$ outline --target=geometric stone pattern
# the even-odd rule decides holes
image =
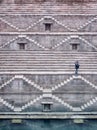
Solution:
[[[19,39],[21,40],[21,38],[24,38],[26,42],[27,39],[27,41],[32,43],[33,46],[33,44],[36,45],[35,51],[36,49],[37,51],[37,47],[43,48],[41,49],[43,50],[56,50],[56,48],[57,48],[63,44],[67,44],[65,43],[72,40],[73,39],[74,41],[74,39],[79,41],[77,42],[81,42],[85,44],[90,47],[91,47],[95,50],[97,50],[97,49],[96,45],[94,45],[89,42],[80,36],[76,35],[69,36],[67,37],[59,43],[55,45],[50,47],[46,47],[46,46],[39,43],[33,39],[32,39],[28,36],[24,35],[21,35],[17,36],[9,41],[0,46],[1,49],[5,47],[6,49],[6,46],[10,45],[8,44],[13,44],[11,43]],[[38,50],[42,50],[40,49],[38,49]],[[15,49],[14,47],[13,50]],[[18,48],[17,49],[18,51]]]
[[[97,99],[97,59],[97,22],[97,12],[94,14],[83,14],[65,13],[61,14],[61,11],[58,11],[60,7],[65,7],[61,9],[63,13],[67,6],[65,5],[55,5],[55,10],[54,14],[50,13],[53,10],[48,7],[52,7],[50,3],[45,4],[40,6],[40,14],[39,12],[37,4],[35,4],[35,7],[32,12],[36,10],[36,14],[30,13],[27,14],[28,7],[24,6],[20,13],[18,9],[18,11],[14,13],[16,7],[21,8],[20,5],[11,5],[14,14],[8,13],[1,13],[0,16],[0,82],[0,112],[5,111],[24,112],[38,111],[42,111],[42,102],[47,102],[45,103],[53,102],[52,111],[56,112],[74,111],[72,112],[97,111],[97,104],[96,106]],[[80,63],[79,75],[75,75],[74,64],[77,59]],[[45,31],[45,23],[51,24],[51,30]],[[19,47],[20,42],[25,44],[25,49],[21,50]],[[78,46],[78,50],[72,50],[72,45],[76,43]],[[25,13],[21,12],[25,9]],[[1,10],[4,9],[2,5]],[[41,13],[45,11],[47,13]]]
[[[42,95],[38,96],[36,96],[38,97],[28,102],[21,107],[17,107],[11,104],[7,101],[0,97],[0,101],[1,103],[9,108],[14,111],[21,111],[32,105],[43,98],[50,98],[55,100],[62,104],[64,106],[73,111],[82,111],[87,108],[91,106],[96,102],[97,102],[97,96],[96,96],[92,99],[88,101],[79,107],[74,107],[68,103],[65,102],[65,101],[58,97],[52,92],[59,88],[67,84],[73,80],[75,79],[77,80],[79,79],[85,82],[86,83],[88,84],[86,85],[92,86],[90,87],[94,89],[94,92],[97,88],[97,86],[96,86],[92,83],[83,77],[79,75],[80,76],[76,76],[74,75],[60,83],[54,86],[50,89],[51,88],[46,88],[44,89],[40,86],[35,83],[24,76],[22,75],[16,75],[9,80],[0,86],[0,89],[2,89],[2,88],[7,86],[9,84],[16,79],[21,79],[27,82],[27,83],[41,91],[42,91]]]
[[[77,42],[82,44],[86,44],[95,50],[97,50],[97,45],[95,41],[97,40],[97,37],[95,37],[95,33],[94,34],[90,33],[92,34],[92,40],[91,42],[89,38],[87,41],[87,35],[85,35],[85,32],[90,32],[96,32],[97,30],[93,30],[91,29],[96,29],[97,17],[97,16],[88,16],[90,18],[87,18],[87,16],[79,16],[72,15],[69,16],[65,15],[64,18],[64,20],[62,16],[59,16],[59,20],[56,20],[58,19],[53,17],[55,16],[41,16],[43,18],[40,18],[40,16],[35,17],[36,18],[36,22],[32,23],[30,22],[31,25],[28,25],[28,27],[24,29],[20,29],[17,25],[17,24],[20,25],[19,21],[20,17],[22,18],[23,14],[22,16],[18,16],[10,15],[7,16],[7,21],[6,19],[6,15],[4,16],[1,15],[1,19],[0,17],[1,23],[1,33],[3,34],[4,32],[9,33],[9,31],[14,32],[10,35],[14,37],[4,43],[4,39],[0,39],[2,44],[0,47],[1,49],[9,44],[13,43],[14,42],[18,39],[24,39],[28,41],[26,42],[30,42],[43,49],[44,50],[55,50],[60,46],[63,44],[65,44],[69,42],[67,41],[77,40]],[[53,33],[54,37],[52,39],[53,43],[55,41],[54,45],[49,45],[51,44],[51,40],[52,35],[49,36],[49,38],[47,38],[49,40],[44,39],[43,40],[44,36],[42,37],[37,38],[37,40],[34,40],[37,35],[35,37],[35,32],[37,32],[44,33],[41,35],[44,35],[45,34],[45,36],[46,37],[48,37],[48,33],[50,32],[46,32],[46,35],[45,32],[44,27],[45,20],[46,21],[48,21],[48,19],[50,20],[53,26],[51,32],[49,33],[63,32],[63,34],[62,35],[58,34],[61,37],[57,38]],[[27,16],[23,18],[23,21],[21,21],[22,25],[20,27],[26,23],[27,23],[25,20],[30,17],[30,21],[32,21],[34,19],[33,15],[25,15]],[[78,26],[75,30],[71,28],[75,25],[77,24],[72,22],[76,22],[72,19],[79,19],[81,25],[77,25],[77,27]],[[65,34],[64,33],[66,31],[67,32],[72,32],[72,36],[71,34],[67,35],[68,33]],[[29,33],[29,29],[31,29],[30,32],[30,36],[28,35],[26,35],[26,33]],[[44,44],[43,41],[46,40],[47,43]],[[16,35],[16,32],[21,33],[18,35]],[[11,19],[10,23],[9,21],[8,23],[8,16],[10,21],[10,19]],[[61,40],[57,43],[58,39],[60,39],[61,38]],[[34,35],[31,36],[31,33],[33,32]],[[89,33],[88,33],[88,37],[90,37],[91,38]],[[61,36],[64,34],[64,36],[62,39]],[[11,23],[12,21],[13,20],[14,25]],[[83,50],[85,47],[85,45],[83,45]],[[80,29],[79,34],[77,33],[78,31]],[[63,24],[62,22],[63,22],[68,22]],[[70,25],[66,25],[64,24],[68,24],[69,23]],[[69,26],[72,25],[70,28],[67,26]],[[7,38],[6,35],[5,36],[4,34],[5,38]],[[39,21],[38,18],[36,17],[39,17]],[[62,21],[61,23],[60,18]],[[84,29],[84,30],[80,30],[81,29]],[[81,19],[80,17],[81,17],[83,18]],[[85,27],[86,29],[86,31],[85,31]],[[66,28],[68,30],[65,30]],[[24,31],[25,32],[25,36],[24,33]],[[80,34],[81,32],[81,35],[78,35]],[[43,43],[40,43],[41,41]],[[15,48],[16,50],[15,46],[13,49]],[[78,24],[79,22],[76,23]],[[2,25],[5,24],[7,25]],[[16,23],[15,21],[16,19]],[[81,23],[82,21],[82,25]],[[27,26],[26,24],[25,26]],[[63,28],[64,26],[64,30]],[[39,40],[40,42],[38,42]],[[81,51],[83,51],[82,49]],[[22,23],[23,22],[25,23]],[[87,27],[88,26],[90,27]],[[57,30],[54,30],[55,29]],[[65,48],[64,49],[65,51]]]
[[[66,19],[65,16],[63,20],[61,17],[60,16],[58,21],[57,18],[52,17],[54,16],[45,16],[41,18],[40,17],[38,21],[36,18],[36,22],[32,23],[33,17],[33,15],[31,20],[31,16],[30,14],[30,19],[29,19],[31,22],[30,24],[32,25],[27,25],[29,26],[24,29],[21,29],[21,24],[19,24],[18,24],[19,20],[20,16],[18,18],[15,16],[13,20],[12,18],[11,20],[10,15],[9,18],[10,22],[7,21],[6,19],[6,15],[2,17],[0,19],[3,23],[5,23],[12,28],[13,28],[18,31],[27,31],[31,28],[35,28],[33,27],[36,26],[41,22],[44,23],[42,22],[46,20],[44,19],[50,19],[52,22],[53,24],[53,22],[57,24],[58,25],[56,26],[61,25],[61,27],[64,27],[64,32],[66,28],[68,31],[75,31],[75,32],[84,28],[91,24],[95,24],[96,23],[92,23],[96,21],[97,23],[97,16],[87,16],[90,18],[86,18],[86,19],[82,17],[84,21],[82,21],[79,23],[81,24],[77,23],[79,22],[75,23],[80,25],[77,25],[75,28],[77,29],[73,29],[75,25],[74,25],[73,21],[74,23],[75,21],[74,22],[75,16],[74,17],[72,15],[70,19],[70,16],[66,16]],[[14,23],[12,24],[11,22],[14,22],[14,19],[15,19],[17,18],[17,22],[16,24]],[[68,20],[70,22],[69,20],[71,20],[71,21],[70,25],[66,25],[64,24],[68,24]],[[78,22],[78,17],[80,21],[81,19],[81,15],[79,18],[79,16],[77,17],[76,15],[77,19]],[[25,20],[27,19],[27,15],[25,18],[24,16],[24,20]],[[62,21],[61,23],[60,19],[60,17]],[[72,21],[71,19],[73,17]],[[8,15],[7,18],[8,20]],[[71,24],[71,28],[70,27],[70,26]],[[29,18],[29,14],[28,17]],[[27,21],[23,21],[25,22]],[[23,23],[25,24],[27,23]],[[17,24],[19,25],[17,26],[17,25]],[[19,28],[18,26],[20,26]],[[90,20],[87,20],[88,19]],[[81,23],[82,22],[82,25]]]

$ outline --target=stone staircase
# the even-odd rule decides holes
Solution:
[[[97,58],[97,52],[75,52],[53,51],[33,51],[0,51],[0,72],[9,71],[20,71],[29,72],[33,72],[37,71],[42,72],[44,71],[49,72],[49,71],[56,72],[60,71],[61,72],[73,72],[74,74],[75,69],[74,64],[76,60],[78,60],[80,64],[80,67],[79,72],[96,72],[97,68],[97,61],[96,56]]]
[[[68,13],[75,13],[77,11],[79,13],[83,13],[83,12],[87,14],[88,13],[92,13],[92,11],[95,15],[96,14],[97,6],[97,4],[91,3],[80,5],[82,4],[78,4],[70,5],[61,3],[63,4],[56,3],[58,4],[54,3],[52,5],[52,2],[45,2],[47,3],[42,3],[26,4],[1,4],[0,7],[0,13],[7,13],[5,14],[12,13],[28,13],[39,14],[37,13],[50,14],[48,13],[53,14],[54,14],[58,13],[56,14],[65,13],[63,12]],[[61,7],[61,11],[60,9]]]

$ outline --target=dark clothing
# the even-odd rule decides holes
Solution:
[[[75,69],[79,69],[79,66],[81,66],[77,63],[75,63]]]
[[[78,74],[78,70],[80,65],[79,65],[78,61],[76,61],[75,66],[75,74]]]

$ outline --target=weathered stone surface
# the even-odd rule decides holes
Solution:
[[[95,3],[95,0],[91,1],[83,0],[73,0],[65,1],[61,0],[53,1],[39,0],[35,1],[29,0],[7,0],[1,1],[0,10],[0,112],[43,112],[43,105],[51,103],[51,110],[48,111],[57,112],[97,112],[97,107],[96,103],[97,101],[97,42],[97,3]],[[78,75],[75,75],[74,63],[78,60],[80,64]]]

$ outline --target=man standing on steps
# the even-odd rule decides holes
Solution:
[[[78,61],[76,61],[75,64],[75,74],[78,75],[78,71],[79,67],[80,66]]]

